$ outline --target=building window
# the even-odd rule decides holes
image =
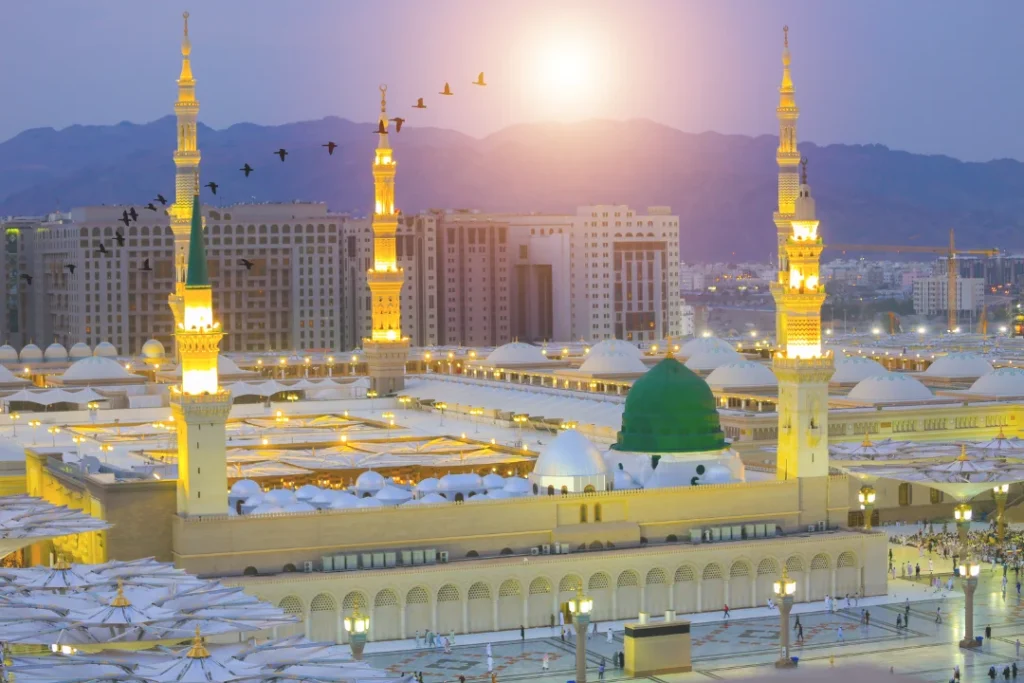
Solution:
[[[903,483],[899,485],[898,500],[900,506],[909,506],[912,502],[912,491],[911,484],[907,483]]]
[[[580,523],[587,523],[588,519],[587,507],[584,503],[584,505],[580,505]]]
[[[602,522],[602,511],[601,504],[596,504],[594,511],[594,522]]]

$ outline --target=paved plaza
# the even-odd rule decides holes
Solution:
[[[936,592],[927,584],[927,555],[920,559],[916,549],[893,546],[895,559],[922,563],[921,581],[891,580],[888,596],[860,600],[856,605],[839,600],[834,613],[828,613],[823,602],[795,605],[791,622],[799,615],[804,633],[804,643],[793,642],[792,654],[800,658],[800,668],[823,668],[865,664],[892,670],[896,678],[908,674],[925,681],[948,682],[955,664],[960,664],[963,681],[988,681],[988,667],[995,665],[1002,681],[1001,669],[1016,660],[1016,639],[1024,639],[1024,601],[1016,594],[1014,573],[1010,571],[1007,594],[1001,592],[1002,571],[984,567],[975,596],[975,634],[983,635],[986,626],[992,626],[992,636],[980,651],[967,652],[955,645],[962,636],[964,599],[957,580],[954,592]],[[459,676],[481,681],[488,677],[486,645],[491,643],[493,666],[499,681],[518,680],[561,682],[575,679],[575,638],[560,639],[558,629],[528,629],[522,641],[518,631],[457,636],[451,654],[416,646],[412,640],[368,644],[366,658],[374,665],[396,673],[422,671],[425,683],[457,681]],[[694,672],[686,674],[663,675],[649,680],[670,682],[715,679],[740,679],[773,671],[772,663],[778,657],[779,615],[765,607],[735,611],[727,622],[719,612],[679,616],[692,620]],[[623,622],[598,623],[599,633],[587,640],[588,680],[597,681],[599,663],[606,661],[606,681],[627,679],[612,663],[612,654],[623,649]],[[945,579],[949,575],[950,563],[934,556],[934,571]],[[908,599],[910,606],[909,628],[897,630],[895,617],[905,613]],[[548,653],[550,671],[542,671],[543,654]],[[870,614],[869,625],[862,624],[862,609]],[[614,634],[609,644],[606,632],[610,626]],[[943,623],[935,623],[938,609]]]

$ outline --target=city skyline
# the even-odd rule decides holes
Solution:
[[[538,121],[648,118],[685,131],[760,135],[774,132],[763,108],[776,97],[778,39],[783,23],[789,23],[798,59],[793,75],[807,119],[801,139],[817,143],[881,144],[917,153],[946,154],[962,159],[1024,158],[1024,146],[1012,137],[1024,100],[998,78],[994,64],[1011,72],[1021,61],[1010,33],[1024,9],[1003,2],[971,5],[925,3],[829,5],[793,0],[744,7],[649,1],[627,9],[623,3],[494,3],[471,14],[457,1],[433,3],[429,9],[398,1],[379,6],[313,2],[285,14],[267,2],[227,2],[192,8],[199,88],[205,94],[200,122],[219,129],[242,121],[271,124],[335,115],[358,121],[368,120],[362,97],[353,96],[388,81],[396,100],[411,105],[417,97],[431,98],[448,80],[457,94],[458,107],[437,101],[410,125],[450,128],[479,138],[511,125]],[[174,36],[166,29],[179,21],[184,4],[137,5],[117,1],[86,9],[53,2],[13,5],[1,34],[14,54],[41,36],[23,27],[46,25],[52,36],[68,32],[97,39],[89,45],[76,40],[55,41],[0,77],[0,84],[18,103],[0,125],[0,139],[34,127],[150,121],[165,115],[174,95]],[[403,48],[382,50],[346,27],[385,23],[389,42]],[[481,70],[496,87],[470,93],[469,84]],[[52,92],[76,102],[76,107],[52,107]],[[85,71],[59,68],[73,59],[91,64]],[[436,40],[447,31],[458,33],[457,40]]]

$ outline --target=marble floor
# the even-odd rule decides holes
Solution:
[[[975,633],[983,636],[986,626],[992,626],[992,636],[979,651],[964,651],[955,645],[963,636],[964,598],[957,581],[954,592],[936,592],[928,585],[927,556],[919,557],[917,550],[893,546],[894,558],[922,563],[922,578],[918,581],[898,579],[890,582],[889,595],[861,600],[856,606],[841,604],[834,613],[828,613],[823,602],[795,605],[790,628],[798,616],[804,631],[804,643],[793,643],[792,654],[800,658],[800,669],[836,667],[869,664],[900,677],[939,682],[949,681],[955,664],[961,667],[962,681],[988,681],[989,666],[995,666],[1001,680],[1002,668],[1017,660],[1024,681],[1024,659],[1019,659],[1018,639],[1024,640],[1024,600],[1016,593],[1014,572],[1009,572],[1007,592],[1003,594],[1001,570],[983,569],[975,596]],[[480,681],[488,678],[487,645],[491,644],[493,669],[499,680],[569,681],[575,678],[575,638],[560,639],[557,629],[528,629],[522,641],[518,631],[457,636],[451,654],[416,646],[411,640],[367,644],[366,660],[396,673],[422,671],[425,683],[457,682],[459,675]],[[679,616],[692,620],[693,673],[655,676],[648,680],[667,683],[712,679],[741,679],[774,671],[772,664],[778,656],[779,615],[763,607],[735,611],[727,622],[720,612]],[[597,681],[599,664],[606,664],[605,680],[624,680],[624,673],[612,666],[612,655],[622,649],[623,622],[599,623],[599,633],[587,640],[588,681]],[[934,572],[945,578],[949,575],[950,562],[933,557]],[[897,630],[894,620],[909,607],[909,628]],[[542,671],[543,654],[548,654],[549,671]],[[869,624],[862,623],[862,610],[869,613]],[[608,643],[606,631],[612,629],[612,641]],[[942,623],[936,623],[936,612],[941,613]]]

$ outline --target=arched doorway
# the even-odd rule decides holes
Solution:
[[[287,614],[296,616],[298,619],[298,623],[277,627],[276,631],[277,637],[282,638],[297,635],[305,636],[305,611],[301,600],[295,596],[287,596],[280,601],[278,607]]]
[[[830,593],[830,574],[831,564],[828,556],[823,553],[820,553],[812,558],[810,568],[810,600],[822,600],[826,594]]]
[[[704,567],[702,572],[701,589],[702,598],[701,609],[704,611],[711,611],[721,609],[725,603],[724,580],[724,573],[720,565],[716,563],[710,563]]]
[[[698,612],[697,597],[697,584],[695,578],[696,573],[693,567],[683,565],[676,570],[672,589],[674,593],[674,603],[676,611],[681,614]]]
[[[764,558],[758,564],[756,574],[756,594],[755,598],[757,607],[766,604],[767,599],[774,596],[774,583],[781,576],[781,572],[778,562],[773,558]]]
[[[401,638],[401,610],[396,593],[388,588],[378,591],[374,599],[374,618],[371,623],[371,631],[375,640],[391,640]]]
[[[730,608],[743,608],[752,607],[750,567],[745,561],[735,561],[730,568],[729,589],[729,604]]]
[[[521,585],[517,579],[507,579],[500,585],[498,599],[498,630],[505,630],[514,629],[523,624],[523,598]]]
[[[554,616],[552,602],[552,584],[547,578],[539,577],[531,581],[529,588],[528,603],[528,625],[532,627],[550,625],[550,618]],[[557,626],[557,616],[555,622]]]
[[[857,559],[854,553],[850,551],[846,551],[841,553],[837,559],[836,568],[836,590],[837,596],[852,595],[859,591],[859,573],[857,563]]]
[[[420,587],[414,587],[408,591],[405,602],[406,628],[406,636],[408,637],[418,631],[421,635],[431,628],[431,606],[430,599],[427,589]]]
[[[652,615],[662,614],[669,609],[669,588],[666,571],[661,568],[654,568],[647,572],[645,580],[645,609],[644,611]]]
[[[606,573],[602,571],[594,574],[588,580],[587,592],[594,602],[592,617],[593,621],[603,621],[611,619],[613,614],[613,606],[612,593],[610,589],[611,581],[611,577]]]
[[[640,600],[639,577],[636,571],[626,570],[618,574],[616,592],[617,611],[616,618],[621,619],[632,619],[637,617],[640,611]]]
[[[446,584],[439,589],[437,596],[437,627],[439,633],[462,632],[462,607],[459,589],[452,584]]]
[[[315,596],[311,602],[310,611],[310,639],[317,642],[324,642],[335,643],[338,637],[337,630],[338,619],[337,604],[333,596],[324,592]]]
[[[475,632],[490,631],[494,629],[493,618],[493,605],[490,587],[482,582],[475,582],[468,591],[468,632]]]

